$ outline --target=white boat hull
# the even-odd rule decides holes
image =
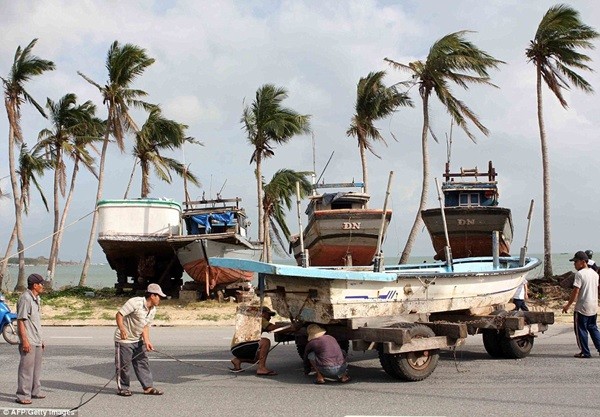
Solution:
[[[454,270],[450,271],[444,264],[437,264],[389,267],[385,272],[376,273],[357,269],[328,269],[275,266],[262,269],[248,265],[238,267],[255,270],[263,276],[274,308],[280,315],[304,321],[326,324],[345,319],[431,313],[471,309],[507,303],[523,280],[535,276],[541,261],[531,258],[524,267],[518,267],[518,258],[504,258],[497,269],[491,270],[491,258],[473,258],[454,261]]]

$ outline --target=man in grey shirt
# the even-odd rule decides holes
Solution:
[[[590,358],[591,354],[588,344],[588,332],[591,337],[595,347],[600,353],[600,332],[597,326],[598,296],[598,292],[599,276],[594,270],[588,267],[588,257],[586,253],[582,251],[578,251],[570,261],[574,262],[574,266],[577,271],[575,274],[572,293],[568,303],[563,306],[563,313],[567,312],[571,304],[576,301],[574,316],[574,328],[580,352],[574,355],[577,358]]]
[[[18,370],[18,386],[16,394],[16,402],[20,404],[32,404],[32,399],[42,399],[46,397],[41,391],[41,379],[42,355],[44,348],[41,331],[41,301],[39,295],[43,293],[45,281],[39,274],[31,274],[28,278],[28,288],[20,297],[17,304],[17,326],[20,339],[19,347],[20,359]]]

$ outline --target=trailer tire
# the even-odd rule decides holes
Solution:
[[[510,338],[506,336],[502,337],[501,346],[505,357],[509,359],[520,359],[528,356],[533,346],[534,342],[534,337],[529,335],[515,338]]]
[[[491,329],[487,329],[482,331],[482,335],[484,347],[488,354],[493,358],[504,358],[505,356],[504,350],[502,344],[503,335],[499,334],[497,330]]]
[[[382,345],[378,351],[381,365],[385,372],[397,379],[407,381],[421,381],[428,377],[436,368],[439,358],[439,349],[423,351],[396,354],[384,353]],[[423,338],[434,337],[435,333],[429,327],[417,324],[410,327],[409,330],[411,338]]]

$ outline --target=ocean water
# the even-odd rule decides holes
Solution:
[[[93,288],[113,287],[116,282],[116,273],[112,270],[108,264],[95,264],[90,266],[86,286]],[[66,286],[74,286],[78,285],[82,268],[82,264],[76,265],[68,265],[58,266],[55,276],[54,283],[54,288],[59,289]],[[572,263],[568,261],[573,255],[569,253],[559,253],[552,256],[554,275],[560,275],[570,271],[574,271]],[[7,276],[4,281],[2,290],[12,290],[16,283],[18,272],[18,267],[10,265],[8,269]],[[46,265],[26,266],[26,274],[38,273],[44,277],[46,274]],[[410,258],[410,263],[434,262],[431,256],[415,256]],[[385,257],[385,265],[391,265],[398,262],[398,257]],[[277,260],[278,263],[291,264],[295,262],[291,259],[286,259],[282,260]],[[191,279],[185,272],[183,278],[184,282],[191,281]],[[530,256],[542,259],[543,254],[531,254]],[[544,269],[540,268],[540,274]]]

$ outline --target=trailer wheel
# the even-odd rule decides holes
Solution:
[[[491,329],[487,329],[482,331],[482,336],[485,349],[489,355],[493,358],[501,358],[505,357],[504,351],[502,345],[503,335],[499,334],[498,331]]]
[[[523,358],[529,355],[534,343],[534,336],[525,336],[514,338],[510,338],[506,336],[502,338],[501,345],[504,356],[509,359],[518,359]]]
[[[384,353],[382,347],[379,348],[379,357],[382,367],[386,373],[395,378],[407,381],[419,381],[428,377],[434,370],[437,365],[439,358],[439,351],[438,349],[397,354]],[[411,338],[423,338],[434,337],[435,333],[429,327],[422,325],[414,325],[409,328]]]

